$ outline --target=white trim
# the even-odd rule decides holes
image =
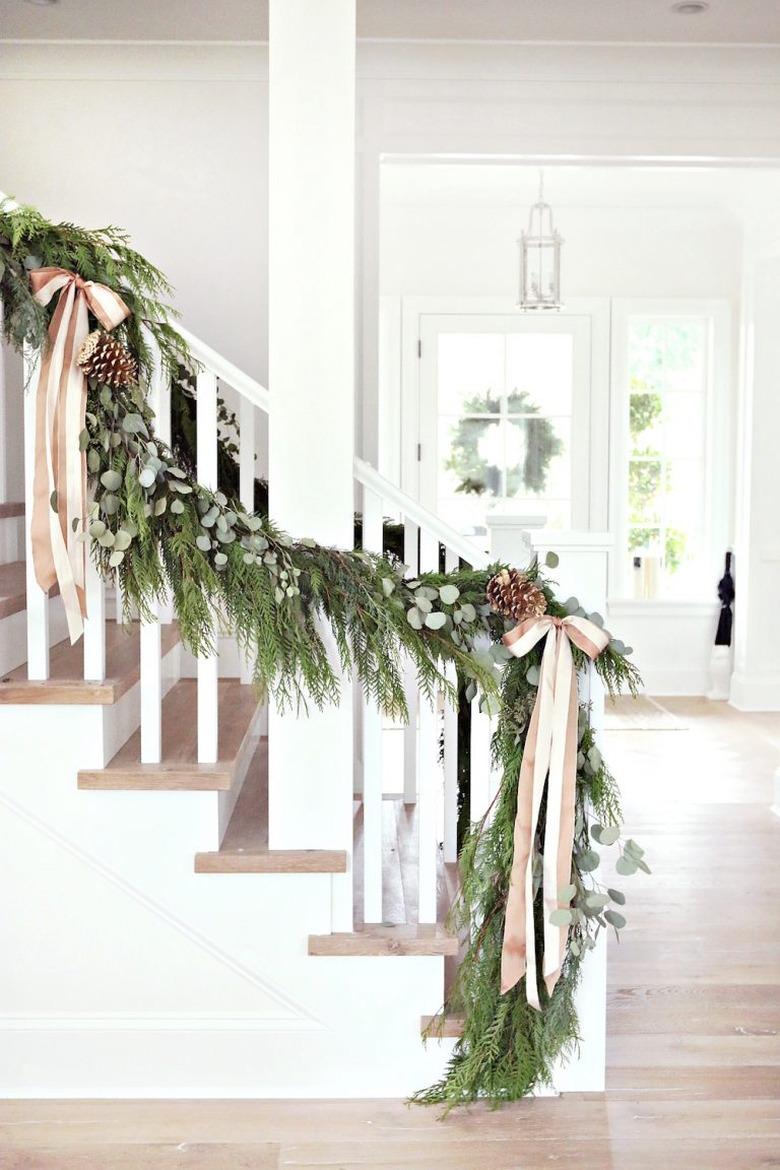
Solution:
[[[729,702],[735,709],[742,711],[780,711],[780,672],[745,675],[740,672],[736,672],[732,675]]]

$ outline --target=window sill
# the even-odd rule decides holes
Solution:
[[[719,612],[721,604],[717,601],[702,600],[610,598],[607,603],[607,609],[610,616],[642,616],[647,617],[654,616],[696,618],[711,618]]]

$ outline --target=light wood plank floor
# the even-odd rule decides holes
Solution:
[[[592,1170],[754,1170],[780,1166],[780,930],[775,891],[780,884],[780,821],[769,812],[772,773],[780,760],[780,716],[738,714],[724,705],[695,700],[670,700],[664,704],[687,725],[684,731],[619,730],[606,735],[606,753],[624,788],[627,827],[646,846],[654,878],[624,879],[630,917],[621,944],[611,943],[607,1095],[530,1100],[496,1111],[477,1106],[440,1120],[439,1111],[408,1107],[398,1101],[340,1102],[0,1102],[0,1166],[5,1170],[299,1170],[312,1167],[385,1170],[535,1170],[556,1166]]]

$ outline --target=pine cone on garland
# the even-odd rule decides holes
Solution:
[[[533,616],[541,616],[546,612],[547,602],[542,589],[524,573],[516,569],[503,569],[488,582],[486,589],[487,599],[493,610],[518,622]]]
[[[110,333],[102,330],[96,330],[89,334],[83,343],[77,356],[77,364],[86,376],[95,379],[98,383],[116,387],[136,383],[138,379],[138,364],[127,347]]]

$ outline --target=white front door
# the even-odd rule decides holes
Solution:
[[[419,368],[416,449],[419,500],[463,533],[484,532],[486,515],[493,510],[545,517],[546,527],[584,529],[591,526],[592,314],[564,312],[552,314],[484,313],[419,313]],[[412,428],[405,426],[407,469],[413,464],[408,447]]]

